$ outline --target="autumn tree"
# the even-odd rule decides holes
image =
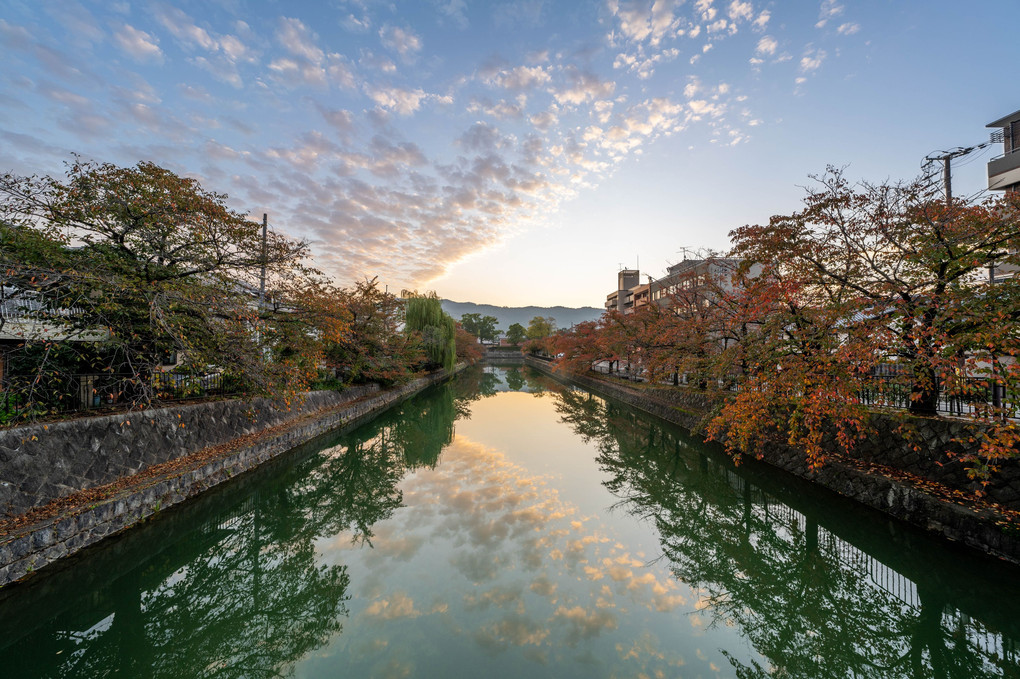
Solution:
[[[478,338],[466,330],[461,324],[457,324],[455,331],[455,350],[457,361],[472,364],[477,362],[482,359],[484,350],[478,343]]]
[[[6,289],[39,293],[52,318],[73,332],[104,331],[107,336],[99,348],[90,347],[96,361],[90,368],[128,375],[122,396],[145,403],[157,396],[159,382],[153,379],[172,353],[197,372],[214,368],[233,375],[258,392],[278,388],[280,379],[291,386],[300,386],[300,376],[292,371],[265,370],[267,359],[277,348],[270,344],[288,333],[275,322],[285,320],[293,327],[294,315],[264,314],[266,307],[257,299],[258,282],[263,274],[277,286],[277,296],[292,312],[320,286],[317,274],[303,265],[307,245],[270,232],[263,244],[260,226],[226,206],[226,196],[203,189],[195,179],[185,178],[149,162],[127,167],[76,160],[68,165],[66,179],[0,175],[0,221],[7,226],[5,241],[19,245],[5,250],[4,257],[19,260],[4,268]],[[60,255],[40,259],[41,248]],[[314,331],[306,327],[291,338]],[[328,331],[330,323],[323,322],[318,329]],[[37,364],[41,374],[46,361]],[[68,350],[66,342],[56,349]]]
[[[574,325],[570,331],[556,337],[555,348],[556,355],[560,357],[557,362],[557,368],[571,372],[584,372],[591,371],[595,363],[604,359],[606,355],[601,324],[597,321],[585,321]]]
[[[827,434],[847,448],[860,433],[866,419],[858,396],[875,382],[872,375],[882,366],[894,374],[892,388],[901,380],[910,410],[918,414],[935,414],[941,394],[974,401],[973,416],[989,425],[972,460],[979,475],[1000,457],[1012,455],[1017,436],[1001,422],[1011,404],[997,405],[983,393],[988,383],[1008,387],[1017,384],[1015,320],[1020,316],[1019,289],[1011,278],[990,287],[983,281],[988,266],[1013,267],[1018,263],[1013,247],[1020,236],[1017,196],[994,197],[980,202],[942,200],[924,181],[896,184],[851,184],[840,171],[830,169],[806,197],[804,210],[771,218],[768,224],[742,227],[731,234],[736,255],[761,264],[764,272],[756,303],[744,305],[756,315],[757,330],[741,350],[749,375],[729,414],[729,441],[754,437],[764,421],[786,428],[792,441],[822,453]],[[754,448],[749,438],[740,447]]]
[[[900,184],[851,184],[841,172],[831,167],[805,199],[805,208],[793,214],[773,217],[767,226],[746,226],[732,232],[736,254],[763,264],[772,272],[781,272],[785,280],[798,280],[819,304],[840,308],[845,321],[839,331],[848,336],[858,331],[873,332],[879,318],[889,345],[884,351],[885,358],[901,362],[909,368],[911,410],[918,413],[935,413],[940,386],[956,370],[961,352],[976,350],[974,331],[1015,317],[1019,308],[1012,279],[995,288],[995,305],[984,304],[989,289],[979,284],[989,266],[1014,266],[1020,261],[1013,249],[1020,240],[1019,197],[1010,196],[971,203],[960,199],[947,203],[923,180]]]
[[[327,364],[343,381],[353,383],[378,382],[386,385],[408,381],[413,375],[415,366],[425,362],[419,338],[402,331],[401,327],[404,321],[404,303],[395,296],[381,289],[376,278],[357,281],[353,288],[341,291],[339,299],[348,316],[347,327],[333,340],[325,343],[325,356]]]

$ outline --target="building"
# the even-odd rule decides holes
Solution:
[[[1001,141],[1003,145],[1003,155],[992,158],[988,163],[988,190],[1020,191],[1020,110],[1011,114],[990,123],[985,127],[996,129],[991,136],[993,141]]]
[[[622,313],[629,313],[633,310],[634,302],[632,289],[640,285],[640,272],[636,269],[623,269],[618,272],[618,283],[617,290],[607,295],[605,306],[607,311],[616,310]]]
[[[710,303],[711,297],[719,290],[731,290],[733,286],[733,277],[740,263],[739,259],[719,257],[685,260],[668,268],[665,276],[657,278],[647,274],[648,282],[641,285],[639,271],[627,269],[618,272],[618,290],[606,296],[606,309],[618,311],[626,315],[649,304],[656,304],[661,307],[682,304],[687,306]],[[751,276],[758,275],[754,268],[761,269],[758,264],[752,267]]]

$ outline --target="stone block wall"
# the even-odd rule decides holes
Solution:
[[[259,439],[248,445],[183,469],[132,484],[117,494],[92,506],[71,508],[60,515],[0,538],[0,587],[17,580],[53,562],[120,532],[157,513],[189,499],[218,484],[231,479],[293,449],[299,445],[325,433],[352,429],[431,385],[448,379],[449,373],[435,373],[391,390],[381,391],[377,387],[339,393],[348,402],[329,405],[336,397],[312,398],[301,410],[308,414],[312,404],[326,402],[325,411],[280,432]]]
[[[123,413],[44,424],[35,424],[0,431],[0,517],[14,516],[81,490],[96,487],[136,473],[147,467],[181,457],[290,420],[305,414],[378,392],[378,384],[350,388],[344,392],[326,391],[308,392],[289,401],[267,399],[219,401]]]

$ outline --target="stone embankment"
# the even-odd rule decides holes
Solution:
[[[975,496],[976,483],[968,477],[964,464],[945,452],[961,452],[958,440],[973,424],[961,419],[912,417],[903,413],[873,413],[872,419],[873,434],[857,444],[852,457],[834,454],[821,468],[809,468],[804,452],[780,444],[762,452],[762,461],[925,530],[1020,565],[1020,465],[1013,461],[1001,466],[983,499]],[[548,362],[528,356],[525,363],[566,383],[575,384],[599,395],[612,398],[691,430],[698,430],[708,415],[718,406],[722,395],[690,389],[667,389],[655,394],[619,381],[585,375],[554,372]]]
[[[0,587],[118,532],[156,513],[268,461],[321,434],[354,427],[450,375],[438,372],[385,392],[374,385],[337,392],[310,392],[289,402],[260,399],[252,402],[224,401],[16,428],[0,432],[0,494],[4,510],[0,525]]]

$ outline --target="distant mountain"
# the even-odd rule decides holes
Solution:
[[[519,323],[526,328],[533,317],[538,316],[555,318],[557,328],[569,327],[574,324],[598,319],[604,310],[592,307],[572,308],[559,306],[549,307],[528,306],[524,307],[507,307],[467,302],[458,302],[441,299],[442,308],[457,321],[466,313],[477,313],[483,316],[488,315],[498,318],[498,328],[504,334],[511,324]]]

